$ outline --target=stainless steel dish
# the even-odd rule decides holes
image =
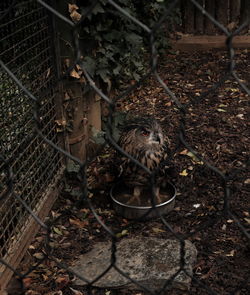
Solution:
[[[117,213],[118,214],[128,219],[136,219],[140,218],[145,219],[149,219],[160,216],[158,214],[164,215],[173,210],[175,203],[176,194],[176,190],[175,186],[171,183],[166,183],[165,187],[161,187],[160,190],[161,195],[169,196],[167,200],[159,204],[155,205],[155,207],[151,206],[137,206],[124,203],[120,200],[119,196],[122,194],[126,194],[131,195],[132,191],[127,187],[123,183],[119,182],[112,187],[110,193],[114,208]]]

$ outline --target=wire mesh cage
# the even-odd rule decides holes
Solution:
[[[0,256],[4,257],[9,253],[13,244],[17,242],[24,226],[27,226],[28,212],[12,194],[17,194],[32,210],[37,211],[49,190],[51,184],[55,181],[62,166],[62,158],[59,153],[41,140],[38,135],[34,133],[34,121],[32,117],[34,103],[10,77],[2,69],[0,75],[1,80],[0,87],[1,87],[0,102],[1,114],[0,149],[5,156],[5,160],[15,176],[14,180],[15,188],[8,198],[0,200],[0,221],[1,225],[0,236]],[[52,20],[47,10],[35,1],[15,1],[10,5],[4,0],[1,4],[1,25],[0,29],[1,49],[1,59],[25,87],[39,98],[40,110],[38,114],[41,130],[54,144],[59,144],[56,127],[56,112],[55,97],[58,93],[56,68],[54,61],[55,57],[51,29]],[[4,167],[5,162],[0,163],[2,173],[0,177],[3,184],[6,180],[6,171]],[[6,185],[1,186],[1,197],[6,191]]]

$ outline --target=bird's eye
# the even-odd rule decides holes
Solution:
[[[146,136],[146,137],[150,135],[150,132],[145,130],[142,130],[141,135]]]

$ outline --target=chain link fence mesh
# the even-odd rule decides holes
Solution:
[[[218,218],[230,218],[236,223],[240,232],[249,240],[249,233],[231,209],[230,202],[232,195],[230,184],[232,177],[236,177],[238,171],[230,171],[231,178],[225,173],[202,157],[188,141],[186,135],[186,119],[190,106],[201,104],[203,99],[213,92],[230,78],[237,82],[243,90],[249,95],[250,91],[238,76],[235,66],[235,52],[232,44],[233,38],[249,25],[249,19],[232,33],[205,11],[198,1],[190,0],[227,38],[226,44],[228,52],[229,63],[226,72],[221,74],[219,81],[197,98],[192,98],[190,102],[186,104],[181,103],[177,96],[171,91],[158,72],[158,54],[155,43],[155,36],[157,31],[175,8],[179,1],[171,1],[162,16],[153,27],[149,27],[137,19],[114,1],[106,0],[122,16],[128,18],[147,33],[150,44],[150,55],[149,59],[151,67],[150,73],[141,78],[136,84],[127,88],[125,92],[113,100],[96,86],[95,82],[84,66],[78,36],[78,29],[84,18],[91,13],[99,1],[93,1],[90,7],[77,23],[59,13],[57,9],[44,1],[14,1],[10,4],[6,1],[1,4],[1,19],[3,23],[0,30],[1,36],[1,96],[0,100],[1,108],[1,168],[2,172],[0,176],[2,182],[1,186],[0,213],[1,226],[0,237],[1,244],[0,252],[1,256],[0,261],[3,265],[12,268],[5,257],[14,238],[18,242],[18,236],[29,215],[46,231],[46,256],[36,265],[32,266],[28,272],[22,274],[13,269],[15,274],[21,279],[25,278],[41,263],[46,259],[54,260],[56,264],[72,274],[72,270],[67,266],[53,257],[53,251],[49,245],[50,239],[50,234],[53,224],[45,224],[37,217],[36,208],[43,200],[44,191],[57,179],[58,172],[63,165],[62,158],[66,157],[80,165],[80,172],[82,179],[82,199],[87,202],[96,219],[112,239],[112,253],[109,267],[92,282],[76,273],[73,274],[86,282],[90,287],[103,276],[113,267],[120,273],[150,294],[156,293],[141,285],[116,266],[117,234],[101,220],[88,197],[86,171],[87,162],[82,162],[61,148],[56,131],[56,114],[55,105],[53,101],[58,88],[57,74],[54,69],[53,36],[51,32],[52,23],[49,16],[64,21],[71,29],[74,42],[75,63],[71,66],[80,65],[85,78],[93,89],[109,106],[109,114],[106,137],[109,144],[122,154],[129,158],[138,165],[142,164],[123,151],[112,136],[113,116],[117,100],[126,97],[136,88],[143,85],[143,81],[150,75],[154,76],[157,82],[171,98],[180,115],[180,125],[179,138],[180,144],[193,154],[218,176],[224,189],[224,207],[222,211],[218,211]],[[186,272],[184,266],[184,236],[176,235],[165,217],[160,215],[160,219],[166,227],[166,230],[171,231],[180,242],[181,261],[179,270],[165,285],[157,294],[162,294],[174,278],[182,271]],[[194,276],[193,280],[202,288],[206,294],[217,294],[209,285],[205,285]],[[154,184],[154,174],[143,168],[149,173]],[[185,234],[185,239],[195,233]],[[240,294],[238,289],[232,294]],[[204,227],[210,226],[207,222]],[[93,292],[89,289],[89,295]]]

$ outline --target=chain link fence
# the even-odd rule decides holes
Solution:
[[[57,112],[55,102],[55,97],[58,92],[58,78],[55,63],[56,59],[53,50],[53,19],[60,19],[71,28],[75,60],[74,64],[68,69],[68,73],[78,64],[81,68],[85,78],[93,89],[109,106],[109,113],[106,136],[107,142],[119,152],[132,160],[136,165],[141,165],[138,161],[122,150],[112,136],[113,116],[117,101],[122,97],[126,97],[139,86],[143,86],[143,82],[148,75],[142,78],[135,84],[127,88],[125,92],[113,100],[96,86],[95,82],[84,66],[78,36],[78,30],[81,23],[92,11],[99,1],[93,1],[88,11],[75,23],[60,13],[45,1],[12,1],[12,3],[2,2],[1,7],[1,19],[4,23],[1,27],[1,85],[1,129],[0,133],[1,141],[1,182],[0,217],[1,223],[0,240],[1,262],[3,267],[11,269],[21,280],[25,278],[46,259],[54,260],[56,264],[72,274],[72,270],[63,263],[53,257],[53,252],[50,246],[50,234],[53,224],[47,225],[39,218],[38,209],[46,196],[46,192],[56,181],[61,174],[63,166],[63,156],[80,165],[82,199],[87,202],[98,223],[103,227],[112,240],[112,253],[109,267],[92,283],[75,272],[74,275],[88,283],[90,295],[92,284],[105,275],[110,268],[114,267],[120,273],[150,294],[157,294],[133,280],[116,265],[116,252],[117,238],[116,233],[101,220],[94,208],[92,202],[88,197],[86,168],[88,163],[82,162],[63,149],[56,130]],[[249,95],[250,91],[238,76],[235,67],[235,52],[232,45],[233,38],[249,25],[249,19],[232,32],[219,23],[200,6],[198,1],[190,0],[227,38],[227,46],[229,62],[226,72],[222,74],[218,82],[198,97],[185,104],[181,103],[175,94],[168,87],[158,72],[158,55],[155,43],[155,34],[178,4],[177,0],[170,2],[161,18],[150,28],[130,14],[113,0],[106,0],[122,16],[128,18],[146,32],[150,41],[150,49],[151,53],[149,59],[151,67],[150,74],[155,77],[158,84],[172,100],[180,115],[179,128],[179,140],[180,144],[195,155],[209,169],[215,173],[221,181],[224,192],[223,202],[224,206],[223,210],[217,212],[219,219],[228,218],[234,221],[242,235],[249,241],[249,233],[229,206],[232,195],[230,183],[233,177],[237,176],[238,170],[225,173],[199,155],[186,138],[186,119],[190,106],[194,107],[210,94],[216,91],[227,79],[231,78],[239,84],[243,91]],[[30,217],[46,232],[46,255],[37,265],[33,265],[27,273],[18,273],[7,258],[13,238],[17,244],[20,239],[21,231]],[[188,275],[184,267],[184,240],[194,234],[194,232],[181,236],[176,234],[164,216],[159,216],[167,231],[171,231],[180,242],[180,252],[182,257],[179,270],[165,285],[164,289],[156,293],[161,295],[174,278],[182,271]],[[217,294],[209,285],[205,285],[194,276],[193,280],[204,290],[204,294]],[[149,173],[152,183],[154,183],[154,173]],[[232,294],[241,294],[238,289]]]

